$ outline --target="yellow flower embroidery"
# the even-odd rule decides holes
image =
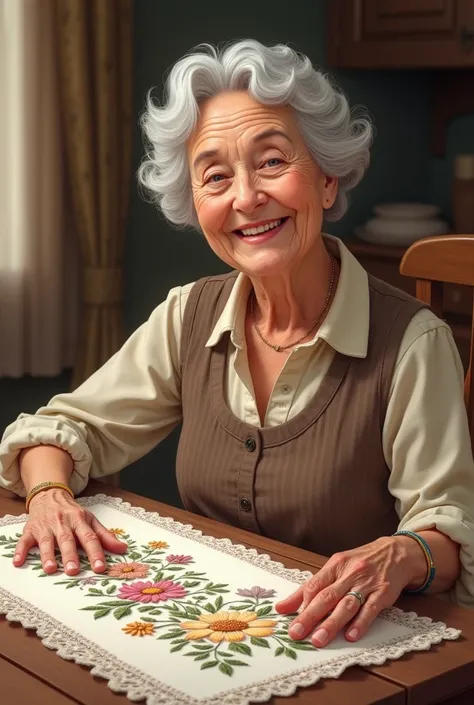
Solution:
[[[154,634],[155,625],[150,623],[140,622],[134,622],[128,624],[124,627],[122,629],[125,633],[134,636],[145,636]]]
[[[236,611],[230,612],[223,611],[215,614],[201,615],[198,621],[181,622],[181,629],[189,630],[185,638],[191,640],[207,638],[216,644],[224,640],[230,642],[238,642],[243,640],[246,636],[267,637],[272,635],[277,624],[275,620],[256,619],[257,615],[253,612],[240,612]]]
[[[126,533],[125,530],[118,528],[109,528],[108,530],[117,537],[119,537],[125,534]]]
[[[151,541],[147,544],[150,548],[155,549],[165,549],[169,548],[169,544],[163,541]]]

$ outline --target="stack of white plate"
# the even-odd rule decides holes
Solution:
[[[449,224],[440,217],[440,208],[435,205],[420,203],[389,203],[380,205],[374,207],[375,217],[370,218],[364,225],[356,229],[356,236],[371,243],[393,245],[408,245],[421,238],[429,236],[445,234],[449,232]]]

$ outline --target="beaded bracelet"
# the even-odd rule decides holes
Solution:
[[[402,535],[407,536],[418,542],[424,553],[427,563],[427,575],[425,581],[421,587],[414,589],[406,589],[402,592],[406,594],[419,594],[425,592],[429,587],[433,581],[436,573],[433,557],[429,546],[425,539],[418,534],[414,532],[403,530],[401,530],[394,533],[393,536]]]
[[[53,488],[57,488],[62,489],[69,493],[72,498],[74,498],[74,494],[70,487],[60,482],[55,482],[47,481],[39,484],[33,487],[28,494],[26,498],[26,511],[28,512],[29,505],[34,496],[43,491],[47,489]]]

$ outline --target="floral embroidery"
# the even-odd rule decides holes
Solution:
[[[238,589],[237,592],[240,595],[246,597],[265,598],[269,598],[275,596],[275,590],[267,590],[257,586],[255,586],[250,589]]]
[[[205,571],[193,570],[194,558],[190,555],[175,553],[164,554],[170,547],[166,541],[153,541],[140,545],[125,530],[118,528],[109,530],[128,544],[126,557],[115,554],[106,554],[107,572],[103,575],[91,575],[87,555],[80,550],[81,574],[71,577],[63,575],[53,584],[70,589],[79,588],[89,604],[78,609],[92,613],[95,620],[112,616],[117,620],[132,618],[121,630],[128,636],[164,640],[169,643],[170,652],[182,656],[191,656],[204,669],[216,668],[223,675],[232,676],[236,667],[248,666],[256,648],[273,649],[274,656],[284,656],[296,661],[299,651],[317,651],[309,641],[293,641],[288,635],[288,628],[295,615],[280,615],[274,611],[273,600],[276,596],[276,590],[258,586],[239,588],[233,593],[227,583],[213,583]],[[47,577],[42,568],[40,554],[31,552],[26,559],[31,570],[38,571],[38,577]],[[20,535],[10,538],[0,536],[0,548],[12,552]],[[57,550],[56,559],[60,571],[62,567],[61,554]]]
[[[153,634],[155,628],[153,624],[148,623],[144,622],[134,622],[128,624],[124,627],[122,629],[125,633],[134,636],[139,636],[141,637],[151,635]]]
[[[278,622],[271,620],[262,620],[256,619],[256,613],[244,612],[223,612],[207,615],[202,615],[199,621],[192,621],[180,623],[181,628],[187,630],[192,630],[185,636],[186,640],[207,638],[213,642],[218,643],[224,640],[230,642],[241,642],[245,637],[245,635],[257,637],[266,637],[272,635]]]
[[[123,536],[126,534],[125,530],[124,530],[120,528],[109,528],[108,531],[113,534],[118,538]]]
[[[148,544],[149,547],[153,549],[165,549],[169,548],[169,544],[163,541],[150,541]]]
[[[137,601],[145,603],[165,601],[175,598],[181,598],[187,596],[187,591],[180,585],[169,580],[164,581],[152,582],[139,581],[129,585],[123,585],[119,591],[119,597],[124,599]]]
[[[112,578],[118,578],[128,580],[139,578],[143,578],[147,576],[149,572],[149,567],[143,563],[131,562],[125,562],[123,563],[117,563],[110,566],[107,572],[108,576]]]
[[[179,555],[169,554],[171,555],[167,556],[167,560],[169,564],[187,564],[193,561],[192,556],[183,555]]]

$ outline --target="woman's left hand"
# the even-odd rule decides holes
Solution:
[[[402,591],[411,581],[413,576],[408,573],[408,567],[402,546],[395,537],[384,537],[358,548],[335,554],[331,557],[321,570],[287,598],[276,605],[277,611],[282,614],[300,613],[290,625],[289,636],[294,639],[305,639],[317,626],[317,630],[310,639],[316,647],[322,647],[329,643],[342,629],[346,628],[346,640],[355,641],[366,633],[369,626],[382,610],[393,605]],[[363,605],[354,595],[346,595],[350,591],[356,591],[363,597]]]

